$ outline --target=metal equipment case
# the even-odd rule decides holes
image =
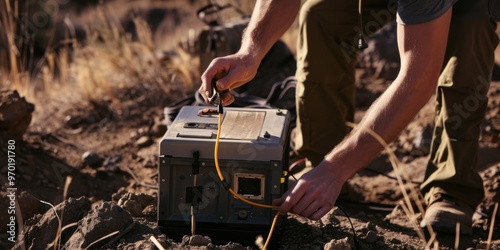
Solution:
[[[191,226],[191,211],[194,210],[197,231],[203,232],[218,231],[268,231],[276,212],[272,209],[257,207],[246,204],[229,193],[224,187],[217,174],[214,161],[214,149],[217,131],[218,115],[199,115],[200,110],[208,107],[192,106],[184,106],[160,142],[159,174],[158,224],[165,231],[188,233]],[[288,144],[290,117],[287,110],[243,108],[229,108],[225,107],[219,149],[219,162],[224,178],[233,190],[244,197],[256,203],[271,204],[273,199],[280,197],[286,190],[287,181],[283,171],[288,165]]]

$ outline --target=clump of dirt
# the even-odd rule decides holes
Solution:
[[[130,227],[133,222],[132,217],[129,212],[112,202],[104,202],[94,207],[84,218],[79,221],[77,229],[64,245],[65,248],[70,249],[80,249],[97,248],[102,245],[103,237],[105,238],[117,232],[124,231],[128,231],[127,228]]]
[[[32,113],[36,107],[34,105],[26,101],[24,97],[21,97],[17,91],[4,89],[0,91],[0,138],[18,139],[22,138],[22,136],[26,131],[31,121]]]

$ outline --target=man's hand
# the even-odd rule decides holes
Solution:
[[[294,187],[290,189],[280,198],[273,201],[273,205],[280,206],[279,211],[280,213],[285,214],[289,212],[303,216],[313,220],[317,220],[322,218],[326,214],[333,208],[338,197],[345,179],[335,175],[334,167],[324,161],[313,169],[302,176]]]
[[[250,81],[255,77],[258,67],[258,63],[253,57],[246,55],[235,54],[224,57],[214,59],[203,74],[201,78],[202,83],[199,89],[199,92],[208,104],[208,97],[212,96],[212,80],[216,83],[217,90],[222,91],[236,88]],[[228,91],[222,95],[222,103],[225,107],[234,101],[234,98]]]
[[[214,59],[201,77],[202,82],[199,91],[208,104],[208,97],[212,95],[212,82],[215,78],[218,91],[222,91],[236,88],[248,82],[254,78],[256,74],[261,61],[273,45],[292,24],[300,8],[300,0],[257,0],[247,28],[244,32],[240,50],[236,54]],[[228,92],[222,95],[222,105],[228,105],[234,101],[234,97]]]

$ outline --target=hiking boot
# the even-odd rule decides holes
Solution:
[[[472,234],[472,218],[474,211],[469,205],[464,202],[442,193],[435,193],[430,201],[420,226],[424,228],[429,224],[436,232],[452,233],[456,233],[457,222],[460,224],[460,230],[461,234]]]

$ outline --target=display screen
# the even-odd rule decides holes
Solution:
[[[261,189],[261,179],[259,178],[239,178],[238,181],[239,182],[238,189],[238,194],[244,195],[248,195],[259,196],[262,194]]]

